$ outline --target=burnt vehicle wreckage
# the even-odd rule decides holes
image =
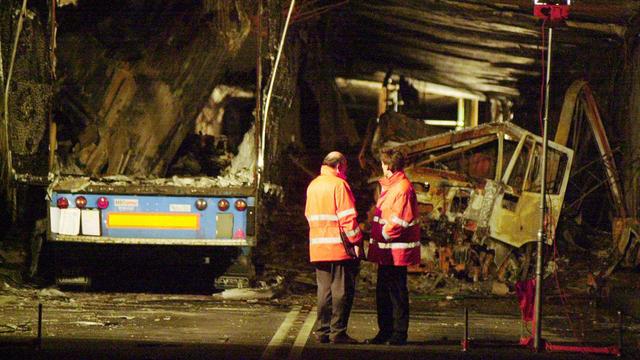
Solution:
[[[499,281],[514,284],[533,275],[535,244],[538,240],[541,207],[540,192],[542,173],[542,138],[508,121],[486,123],[477,126],[443,132],[428,125],[428,120],[413,119],[389,109],[381,115],[369,132],[360,154],[360,165],[375,172],[376,155],[380,149],[397,149],[405,154],[407,161],[405,171],[414,186],[419,204],[422,232],[423,260],[420,267],[410,269],[415,272],[440,272],[474,280],[487,279],[494,274]],[[553,245],[563,209],[579,206],[586,196],[606,184],[609,188],[614,211],[608,255],[611,261],[605,266],[592,269],[591,279],[594,283],[610,275],[618,265],[636,269],[640,264],[640,222],[635,218],[627,216],[619,177],[595,98],[587,82],[580,80],[570,86],[566,92],[555,141],[550,141],[547,162],[547,213],[545,221],[549,223],[546,245]],[[571,131],[578,131],[579,126],[584,126],[594,139],[599,157],[578,168],[574,164],[575,153],[567,144]],[[571,176],[599,163],[606,175],[595,187],[579,190],[579,196],[568,205],[565,200]],[[396,109],[393,98],[387,95],[388,103]],[[573,134],[573,143],[583,134]],[[423,136],[431,131],[435,135]]]

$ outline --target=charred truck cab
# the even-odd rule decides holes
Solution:
[[[464,256],[457,256],[457,249],[466,250],[479,245],[492,256],[485,256],[486,260],[492,259],[499,268],[504,269],[510,261],[518,270],[516,276],[529,266],[531,253],[525,248],[537,240],[539,223],[533,219],[540,218],[541,206],[539,194],[542,175],[542,139],[510,122],[482,124],[476,127],[443,133],[385,147],[398,149],[407,154],[408,165],[404,169],[414,186],[419,205],[423,233],[428,241],[434,242],[436,246],[452,246],[454,259],[463,265],[466,261]],[[548,221],[553,232],[559,219],[569,179],[574,150],[554,142],[549,142],[547,169],[547,205],[550,210]],[[486,273],[489,268],[489,263],[481,265]]]

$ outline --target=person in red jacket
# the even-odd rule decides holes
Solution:
[[[354,259],[345,251],[345,246],[354,246],[360,252],[362,235],[357,220],[354,197],[346,180],[347,162],[343,154],[331,151],[324,159],[320,175],[312,181],[308,187],[305,214],[309,224],[309,246],[310,260],[316,267],[318,324],[315,334],[321,343],[358,343],[347,334],[347,327],[355,293],[355,282],[359,269],[359,260]],[[346,240],[347,245],[343,244],[343,236]]]
[[[376,294],[377,315],[379,331],[375,337],[365,342],[373,344],[383,344],[402,345],[406,344],[409,321],[409,304],[407,284],[407,266],[420,264],[420,228],[418,224],[418,211],[416,194],[410,182],[403,171],[404,163],[404,157],[402,153],[393,149],[382,150],[380,157],[384,177],[379,181],[382,189],[376,205],[371,231],[371,243],[369,247],[368,259],[378,264]]]

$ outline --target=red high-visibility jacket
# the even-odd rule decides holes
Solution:
[[[346,180],[338,176],[336,170],[330,166],[322,165],[321,174],[310,183],[307,190],[307,197],[305,215],[309,223],[309,250],[311,262],[351,260],[351,258],[346,252],[340,236],[340,229],[344,232],[351,243],[360,244],[362,236],[357,219],[357,213],[355,207],[355,201],[349,185]]]
[[[389,178],[382,178],[380,182],[382,190],[377,203],[371,230],[371,243],[369,247],[368,260],[383,265],[406,266],[420,264],[420,228],[418,222],[419,217],[417,201],[415,192],[410,182],[403,171],[398,171]]]

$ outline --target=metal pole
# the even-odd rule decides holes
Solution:
[[[545,95],[545,109],[542,140],[543,144],[542,155],[541,187],[540,194],[541,199],[540,204],[541,213],[540,216],[540,229],[538,234],[536,266],[536,285],[534,309],[534,324],[535,328],[534,337],[534,349],[540,352],[542,325],[541,327],[542,301],[542,274],[543,252],[543,245],[546,239],[547,235],[545,220],[546,210],[546,185],[547,165],[548,125],[549,103],[551,63],[552,39],[553,27],[549,27],[547,54],[547,61]]]
[[[618,357],[622,356],[623,350],[623,332],[624,328],[623,323],[623,315],[622,311],[618,311],[619,325],[618,323],[619,329],[618,327],[619,337],[618,341],[619,353]]]
[[[466,306],[464,309],[464,337],[462,343],[462,351],[464,352],[468,351],[469,345],[469,324],[468,313],[468,309]]]
[[[42,340],[42,313],[43,307],[42,303],[38,303],[38,326],[37,333],[36,348],[39,349],[41,348]]]

